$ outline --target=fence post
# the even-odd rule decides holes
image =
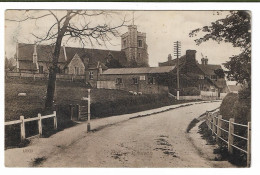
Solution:
[[[71,122],[73,119],[73,107],[71,103],[70,105],[70,110]]]
[[[221,129],[222,127],[222,122],[221,118],[222,120],[222,115],[220,115],[218,116],[217,129],[217,135],[216,140],[218,143],[219,137],[221,137],[222,136],[221,131],[220,127]]]
[[[91,112],[90,109],[90,105],[91,101],[90,96],[90,89],[88,89],[88,120],[87,127],[87,131],[90,131],[91,130],[90,121]]]
[[[42,134],[42,122],[41,115],[42,114],[38,113],[38,119],[39,117],[38,121],[38,125],[39,135],[41,138]]]
[[[77,117],[79,121],[80,118],[80,106],[81,105],[77,104],[77,110],[78,116]]]
[[[211,131],[212,129],[212,122],[211,124],[212,120],[212,113],[209,113],[209,124]]]
[[[232,148],[233,140],[233,135],[232,135],[234,132],[234,123],[233,125],[234,121],[234,118],[230,118],[229,121],[229,125],[228,140],[228,150],[229,154],[233,154],[233,146]]]
[[[20,126],[21,132],[21,141],[25,140],[25,127],[24,116],[20,116],[21,124],[21,128]]]
[[[251,122],[248,122],[248,134],[247,132],[248,136],[247,139],[248,137],[247,146],[247,167],[250,167],[251,165]]]
[[[56,111],[53,111],[54,117],[54,128],[56,131],[57,127],[57,118]]]
[[[216,119],[215,115],[217,114],[214,114],[212,115],[213,119],[213,123],[212,134],[215,135],[216,131]]]

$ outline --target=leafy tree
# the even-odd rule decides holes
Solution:
[[[215,72],[214,73],[220,78],[224,78],[225,77],[225,73],[224,73],[223,69],[217,69],[213,71]]]
[[[15,60],[13,58],[7,59],[9,58],[5,57],[5,70],[9,71],[13,71],[15,69],[16,65],[15,64]]]
[[[5,19],[7,20],[21,23],[25,21],[32,20],[35,24],[40,21],[45,22],[47,20],[51,23],[50,17],[54,19],[54,21],[47,30],[45,35],[41,36],[37,35],[33,33],[32,34],[36,39],[36,43],[39,43],[43,41],[52,41],[54,46],[54,50],[52,54],[52,64],[49,68],[49,75],[47,91],[46,99],[45,104],[45,108],[49,109],[53,107],[54,92],[55,92],[56,75],[58,72],[58,59],[60,54],[61,46],[62,42],[64,38],[68,41],[70,40],[77,41],[83,45],[83,46],[89,43],[93,46],[94,42],[101,45],[111,41],[111,37],[115,37],[119,36],[118,28],[124,26],[125,20],[124,18],[119,25],[112,25],[110,20],[105,20],[111,16],[116,13],[109,11],[97,11],[75,10],[56,11],[50,10],[38,11],[34,11],[26,10],[22,16],[17,19]],[[92,18],[98,18],[103,20],[95,20]]]
[[[212,22],[210,26],[205,26],[201,28],[196,29],[190,32],[190,37],[195,37],[199,35],[199,34],[203,34],[203,36],[194,40],[199,45],[204,42],[211,40],[213,40],[219,43],[222,42],[227,42],[232,43],[233,46],[241,48],[241,53],[238,55],[232,56],[229,61],[223,65],[228,69],[228,77],[234,78],[237,82],[242,83],[246,83],[251,87],[251,15],[249,11],[231,11],[224,19],[220,19],[214,22]]]

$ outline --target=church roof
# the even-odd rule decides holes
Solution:
[[[116,75],[133,74],[147,74],[164,73],[168,73],[172,71],[175,67],[173,66],[164,66],[160,67],[147,67],[131,68],[119,68],[109,69],[103,72],[102,74],[105,75]]]
[[[65,47],[66,53],[66,58],[64,54],[63,45],[60,50],[60,55],[58,61],[59,63],[63,63],[68,64],[73,58],[75,54],[78,54],[79,56],[82,60],[84,64],[89,66],[92,67],[96,67],[98,62],[105,64],[110,55],[113,59],[120,61],[119,62],[120,64],[124,66],[127,64],[127,59],[124,51],[107,50],[97,49],[82,48],[72,47]],[[30,44],[20,43],[18,45],[18,59],[19,61],[23,60],[32,62],[33,58],[34,46],[34,44]],[[43,62],[51,62],[52,60],[52,55],[54,48],[54,46],[46,45],[37,45],[36,50],[37,48],[37,53],[38,61]],[[67,61],[66,59],[67,56]]]

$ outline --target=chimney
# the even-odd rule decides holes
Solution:
[[[186,50],[186,59],[187,61],[196,63],[196,50]]]
[[[37,57],[37,47],[35,43],[34,47],[33,58],[33,63],[37,63],[38,62]]]
[[[102,74],[103,69],[102,71],[102,67],[103,66],[99,65],[99,74]]]
[[[67,61],[67,57],[66,52],[65,44],[63,44],[63,48],[65,61]]]
[[[98,73],[101,74],[102,74],[102,67],[99,61],[98,62],[98,66],[97,64],[98,69]]]
[[[19,70],[19,44],[17,41],[16,48],[16,59],[17,73]]]
[[[201,59],[201,64],[204,65],[205,63],[205,58],[203,56]]]
[[[171,61],[172,59],[172,57],[170,53],[168,56],[168,61]]]
[[[33,59],[33,63],[37,64],[36,65],[36,69],[39,70],[38,60],[37,53],[37,46],[35,43],[34,48]]]
[[[205,59],[204,63],[205,61],[205,65],[208,65],[208,59],[206,55]]]

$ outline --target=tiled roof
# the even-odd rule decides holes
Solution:
[[[159,66],[175,66],[177,63],[177,59],[175,59],[168,61],[159,63]],[[186,60],[186,55],[182,56],[179,58],[179,66],[181,66],[185,64]]]
[[[112,58],[118,60],[120,64],[124,66],[125,65],[127,64],[127,59],[124,51],[105,50],[97,49],[82,48],[70,47],[65,47],[67,59],[67,62],[65,59],[64,51],[62,45],[58,62],[69,63],[76,53],[77,53],[82,60],[85,65],[90,64],[88,65],[96,67],[98,62],[105,64],[110,54]],[[19,43],[18,46],[19,49],[18,54],[18,59],[21,60],[33,61],[34,44],[29,44]],[[52,54],[54,47],[55,46],[45,45],[37,45],[37,51],[38,61],[49,62],[51,62],[52,58]]]
[[[215,72],[214,71],[218,69],[222,69],[221,66],[222,65],[213,65],[209,64],[205,65],[201,64],[198,64],[198,67],[207,75],[215,75]]]
[[[35,63],[28,61],[20,61],[19,64],[19,68],[20,70],[24,70],[37,71],[37,67]]]
[[[34,44],[29,44],[19,43],[18,46],[19,50],[18,51],[18,58],[19,60],[23,60],[32,61],[33,60]],[[52,51],[53,53],[54,46],[46,45],[37,45],[36,50],[37,48],[37,53],[38,61],[47,62],[51,62],[52,60]],[[66,62],[65,59],[64,53],[62,47],[60,51],[60,55],[58,61],[59,62]]]
[[[109,69],[103,72],[104,75],[115,75],[132,74],[145,74],[162,73],[167,73],[172,71],[175,67],[173,66],[163,66],[161,67],[148,67],[132,68],[119,68]]]

